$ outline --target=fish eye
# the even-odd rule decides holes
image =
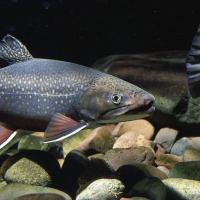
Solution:
[[[115,104],[120,104],[122,99],[122,95],[118,94],[113,94],[112,98],[112,102]]]

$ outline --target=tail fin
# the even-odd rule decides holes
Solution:
[[[23,61],[27,60],[32,59],[32,56],[24,45],[17,39],[10,35],[7,35],[3,37],[3,38],[0,42],[0,58],[5,60],[10,63],[14,63],[16,62]]]
[[[188,81],[190,92],[193,98],[194,97],[200,97],[200,24],[197,31],[197,32],[193,39],[192,44],[187,56],[186,61],[186,66],[188,77]]]

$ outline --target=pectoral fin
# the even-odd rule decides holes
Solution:
[[[88,124],[86,122],[82,121],[79,122],[71,118],[59,113],[56,113],[52,118],[45,132],[44,141],[46,143],[54,142],[62,140],[66,138],[75,134],[86,127],[87,127]]]
[[[15,136],[17,132],[4,127],[0,125],[0,149],[1,149],[11,141]]]

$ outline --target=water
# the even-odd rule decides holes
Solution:
[[[85,195],[86,200],[111,199],[119,199],[123,197],[144,196],[150,199],[160,199],[164,200],[179,195],[180,191],[187,191],[186,197],[191,194],[199,200],[199,192],[195,193],[195,184],[199,189],[200,143],[199,135],[200,121],[200,98],[192,99],[188,91],[188,84],[185,63],[186,56],[199,23],[200,12],[198,3],[176,2],[152,0],[148,1],[124,0],[91,0],[87,1],[75,0],[0,0],[0,37],[10,33],[25,44],[34,57],[54,59],[72,62],[92,67],[119,77],[140,87],[152,93],[156,98],[154,114],[128,115],[116,118],[112,125],[106,125],[102,120],[99,128],[92,127],[84,130],[62,142],[50,144],[43,144],[44,132],[28,132],[24,130],[15,130],[16,137],[4,147],[0,151],[0,200],[8,200],[16,198],[20,200],[29,199],[55,200],[66,199],[80,199]],[[186,178],[180,183],[166,178],[169,173],[180,161],[184,166],[180,174],[173,174],[173,177]],[[180,137],[178,149],[182,154],[178,157],[170,152],[169,144],[173,145]],[[76,195],[87,187],[90,193]],[[7,66],[6,62],[0,60],[0,67]],[[172,193],[167,185],[171,184],[175,189]],[[86,186],[97,181],[92,188]],[[184,183],[191,181],[184,190]],[[169,137],[178,131],[178,136]],[[159,143],[153,140],[157,135]],[[158,165],[163,171],[157,170]],[[123,122],[131,119],[131,122]],[[161,179],[165,179],[164,184]],[[116,145],[118,149],[113,148]],[[189,161],[193,161],[191,165]]]

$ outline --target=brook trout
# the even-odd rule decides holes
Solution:
[[[130,111],[137,113],[141,111],[149,111],[154,109],[154,97],[142,89],[134,85],[115,77],[91,68],[68,62],[55,60],[34,58],[20,41],[10,35],[6,35],[0,43],[0,57],[11,64],[7,67],[0,69],[0,121],[4,123],[6,127],[10,127],[11,129],[2,130],[0,134],[0,148],[9,142],[13,136],[13,130],[17,129],[36,130],[44,130],[46,127],[44,142],[53,142],[62,140],[78,132],[88,126],[93,122],[98,122],[100,120],[107,120],[124,114]]]

